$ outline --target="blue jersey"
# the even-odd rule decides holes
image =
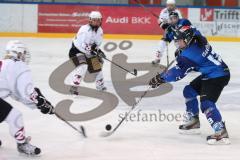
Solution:
[[[191,26],[192,25],[190,21],[187,19],[179,19],[177,23],[178,24],[173,25],[175,26],[170,26],[167,30],[165,37],[165,40],[169,42],[170,42],[174,39],[173,34],[174,36],[173,29],[181,28],[179,27],[186,26]]]
[[[177,81],[183,78],[191,71],[196,71],[201,73],[202,75],[203,80],[225,76],[229,75],[230,73],[228,67],[221,58],[218,54],[213,51],[211,46],[208,44],[202,47],[199,46],[197,42],[193,42],[193,43],[183,50],[181,54],[177,56],[177,65],[169,70],[167,73],[163,73],[161,76],[165,81],[166,82],[172,82]]]

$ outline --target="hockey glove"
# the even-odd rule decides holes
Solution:
[[[151,79],[151,82],[150,80],[149,84],[152,88],[156,88],[160,86],[162,84],[166,82],[161,78],[161,75],[157,74],[159,75],[157,75]]]
[[[97,56],[101,57],[102,58],[106,58],[106,56],[104,52],[100,49],[97,49]]]
[[[97,56],[101,58],[106,58],[106,56],[102,50],[100,49],[96,49],[95,51],[91,51],[91,54]]]
[[[35,102],[38,109],[44,114],[54,114],[54,108],[51,104],[42,94],[38,88],[34,88],[35,90],[34,94],[31,95],[31,99]]]
[[[170,25],[171,24],[165,23],[160,23],[160,27],[164,30],[168,28]]]
[[[97,46],[94,42],[91,46],[91,51],[96,51]]]

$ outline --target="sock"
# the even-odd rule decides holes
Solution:
[[[209,100],[205,100],[201,102],[201,108],[203,113],[205,114],[208,121],[212,127],[215,132],[217,132],[223,129],[224,125],[222,121],[222,119],[221,115],[214,102],[213,102]]]
[[[9,112],[9,113],[6,119],[4,120],[8,123],[9,127],[9,130],[12,137],[14,137],[17,143],[24,143],[25,141],[25,132],[24,128],[22,115],[21,112],[14,108]]]
[[[190,85],[188,85],[184,88],[183,93],[183,94],[186,100],[185,105],[186,103],[186,111],[191,113],[194,116],[199,114],[198,102],[197,97],[198,94],[197,93]]]

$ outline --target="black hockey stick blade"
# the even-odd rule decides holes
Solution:
[[[57,117],[64,122],[70,127],[76,131],[85,138],[87,138],[85,130],[86,129],[82,126],[80,126],[80,130],[78,129],[77,128],[67,121],[65,119],[55,112],[54,114],[57,116],[55,117]]]
[[[137,76],[137,70],[135,68],[133,71],[135,76]]]
[[[80,125],[80,130],[83,136],[83,137],[87,138],[86,132],[84,126]]]

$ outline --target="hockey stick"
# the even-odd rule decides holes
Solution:
[[[166,50],[167,54],[167,67],[169,64],[169,53],[168,46],[168,42],[165,43],[167,43],[166,48],[167,46]]]
[[[142,99],[146,96],[147,92],[151,89],[151,87],[150,85],[146,91],[144,91],[144,92],[137,101],[133,104],[131,108],[125,115],[121,120],[114,128],[112,131],[104,132],[103,132],[99,135],[102,137],[108,137],[112,135],[121,125],[132,111],[135,109]],[[177,59],[173,59],[175,60],[172,60],[170,64],[166,67],[162,73],[165,73],[169,68],[175,61]]]
[[[94,51],[98,57],[102,58],[108,61],[118,67],[133,75],[136,76],[137,76],[137,70],[135,69],[133,69],[133,72],[130,71],[116,63],[110,60],[105,56],[100,56],[97,51]]]
[[[73,129],[75,130],[85,138],[87,138],[87,136],[84,128],[81,124],[80,129],[81,130],[78,129],[70,123],[67,121],[65,119],[55,112],[54,113],[58,118],[64,122]]]
[[[155,17],[158,19],[159,19],[159,16],[150,10],[145,6],[138,0],[134,0],[137,4],[144,8],[144,10],[150,13]]]
[[[121,66],[110,60],[105,57],[101,57],[104,59],[110,62],[116,66],[122,69],[131,74],[135,76],[137,76],[137,70],[135,69],[133,69],[133,72],[130,71]]]

